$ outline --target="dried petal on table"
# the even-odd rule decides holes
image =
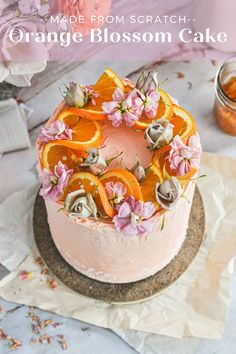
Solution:
[[[9,345],[9,349],[12,350],[16,350],[22,347],[22,342],[19,340],[8,336],[7,338]]]
[[[48,279],[48,283],[50,287],[50,288],[55,289],[56,289],[58,285],[56,281],[54,279],[50,278]]]
[[[40,329],[38,324],[36,323],[37,324],[33,324],[31,325],[32,329],[32,332],[35,334],[39,334],[40,333]]]
[[[43,268],[41,271],[41,274],[44,275],[48,275],[49,271],[47,268]]]
[[[64,324],[61,322],[55,322],[51,325],[55,328],[56,328]]]
[[[43,330],[49,325],[54,323],[54,321],[50,319],[40,322],[40,329]]]
[[[20,280],[27,280],[31,278],[32,278],[32,272],[25,271],[21,271],[19,275]]]
[[[58,342],[63,350],[67,350],[68,348],[68,344],[66,340],[65,341],[65,336],[63,335],[57,335],[58,339],[59,337]]]
[[[191,90],[192,86],[192,82],[188,81],[187,83],[188,85],[188,89]]]
[[[176,75],[177,73],[177,78],[180,79],[184,78],[186,76],[181,72],[177,72]]]
[[[7,335],[4,330],[0,328],[0,339],[6,339]]]
[[[38,343],[38,340],[35,338],[33,338],[30,340],[30,344],[34,345]]]
[[[48,335],[49,334],[45,334],[43,335],[39,338],[39,342],[42,344],[51,344],[53,340],[53,337]]]
[[[37,257],[35,260],[35,263],[41,266],[45,264],[44,263],[41,257]]]

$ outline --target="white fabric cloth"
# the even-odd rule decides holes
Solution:
[[[0,101],[0,154],[21,149],[28,148],[31,146],[30,140],[27,128],[26,122],[33,111],[23,104],[18,105],[14,99],[8,99],[10,100]]]

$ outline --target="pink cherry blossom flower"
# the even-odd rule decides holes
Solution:
[[[127,191],[125,187],[122,183],[118,182],[112,182],[112,181],[105,184],[105,189],[109,200],[113,206],[117,206],[116,205],[121,203],[124,199],[125,195]]]
[[[114,127],[119,127],[123,120],[127,126],[132,126],[136,123],[134,122],[139,119],[142,110],[139,105],[137,101],[137,97],[133,93],[126,95],[118,88],[117,88],[114,93],[112,97],[114,101],[108,102],[104,102],[102,106],[103,111],[108,115],[108,119],[111,120]]]
[[[154,228],[154,223],[150,219],[153,215],[156,209],[154,204],[151,202],[145,202],[135,200],[134,196],[130,196],[125,199],[124,203],[117,207],[118,214],[113,218],[114,225],[116,229],[123,233],[123,234],[128,236],[141,235],[152,232]]]
[[[191,136],[188,141],[188,145],[185,145],[181,138],[177,135],[170,144],[171,148],[170,155],[166,158],[169,160],[171,169],[177,171],[178,176],[183,176],[190,171],[192,167],[199,168],[200,159],[202,151],[202,146],[201,148],[200,140],[198,135]]]
[[[86,86],[86,87],[88,91],[88,96],[94,106],[96,105],[96,98],[100,97],[99,96],[99,93],[94,90],[91,86]]]
[[[70,169],[60,161],[59,161],[57,165],[54,168],[54,172],[53,172],[48,169],[44,168],[40,176],[40,182],[42,183],[42,187],[40,191],[40,195],[44,197],[46,199],[53,201],[58,201],[61,197],[63,193],[65,187],[67,186],[69,178],[70,178],[74,170]]]
[[[72,129],[71,129],[63,122],[56,120],[57,121],[53,122],[51,126],[47,127],[43,127],[39,136],[39,141],[46,143],[53,140],[72,140]]]
[[[144,103],[144,109],[145,113],[148,118],[152,119],[156,116],[159,104],[160,96],[158,92],[156,91],[149,91],[146,95]]]

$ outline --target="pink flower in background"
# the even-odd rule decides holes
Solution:
[[[140,106],[137,101],[138,97],[135,97],[133,93],[126,95],[117,87],[112,97],[113,101],[103,103],[102,106],[103,111],[108,115],[108,119],[111,120],[114,127],[119,127],[123,120],[127,126],[133,126],[136,120],[138,120],[141,114],[142,109],[140,109]]]
[[[22,15],[36,14],[40,9],[41,7],[41,1],[39,0],[18,0],[18,3],[19,9]]]
[[[124,198],[127,191],[125,187],[122,183],[118,182],[109,182],[105,184],[105,189],[109,200],[112,204],[114,206],[122,202]]]
[[[21,60],[25,60],[46,61],[48,58],[48,50],[53,44],[48,45],[44,43],[38,43],[33,40],[28,43],[22,42],[15,43],[9,39],[9,34],[12,28],[16,28],[23,31],[23,33],[30,32],[41,32],[46,34],[47,30],[46,24],[41,20],[37,18],[33,19],[32,16],[28,15],[21,17],[14,17],[14,12],[8,12],[5,16],[0,19],[0,60],[17,61]],[[19,32],[16,30],[13,36],[15,41],[16,42],[19,37]]]
[[[182,176],[189,172],[192,167],[199,168],[200,159],[202,151],[202,146],[201,148],[200,140],[198,135],[191,136],[188,141],[188,145],[185,145],[181,138],[177,135],[173,140],[170,145],[171,149],[169,156],[167,157],[170,163],[170,167],[172,170],[176,170],[178,175]]]
[[[82,33],[84,35],[88,35],[91,28],[97,28],[101,26],[101,22],[100,24],[97,20],[97,16],[103,16],[105,17],[109,15],[111,3],[111,0],[51,0],[51,13],[53,14],[58,13],[63,15],[67,17],[74,16],[78,18],[83,15],[84,19],[84,23],[80,23],[77,21],[72,25],[73,31]],[[90,20],[92,15],[96,20],[93,22]]]
[[[57,120],[50,125],[52,126],[46,127],[42,127],[41,132],[39,136],[39,141],[46,143],[53,140],[72,140],[72,129],[71,129],[63,122]]]
[[[40,191],[40,195],[44,197],[46,199],[53,201],[58,201],[61,197],[63,193],[65,187],[67,186],[69,178],[70,178],[73,172],[74,171],[70,169],[60,161],[59,161],[57,165],[54,167],[54,172],[44,168],[40,177],[40,182],[42,183],[42,187]]]
[[[147,232],[149,233],[153,231],[154,227],[154,223],[150,219],[153,215],[156,209],[154,204],[150,202],[143,203],[142,201],[136,201],[133,196],[128,196],[125,200],[123,204],[117,207],[118,213],[113,219],[114,224],[116,229],[120,231],[125,235],[131,236],[144,234]]]

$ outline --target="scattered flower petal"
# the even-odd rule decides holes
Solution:
[[[20,280],[27,280],[31,278],[32,278],[32,272],[25,271],[21,271],[19,275]]]
[[[39,342],[42,344],[51,344],[53,340],[53,337],[48,335],[49,334],[45,334],[43,335],[39,338]]]
[[[48,283],[51,289],[53,289],[53,290],[57,288],[58,287],[58,283],[53,279],[48,279]]]
[[[64,350],[67,350],[68,349],[68,345],[66,340],[65,339],[64,335],[58,335],[58,343],[62,346],[60,347]]]

